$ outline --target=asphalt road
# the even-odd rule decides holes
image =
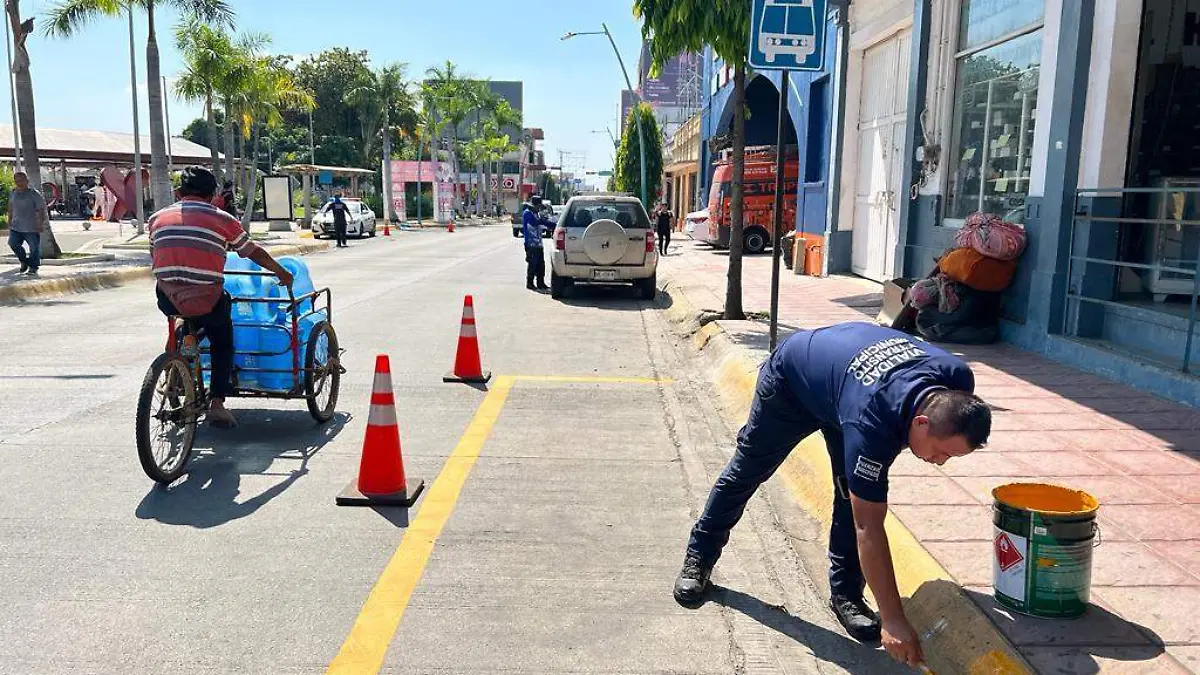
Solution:
[[[232,401],[243,425],[232,431],[202,430],[188,475],[169,489],[156,488],[140,471],[132,438],[136,393],[147,365],[162,348],[165,331],[147,283],[0,310],[0,589],[0,672],[6,673],[511,673],[887,673],[893,669],[882,654],[846,639],[818,598],[823,572],[795,543],[820,538],[808,521],[757,497],[726,551],[715,580],[725,589],[699,611],[684,610],[669,595],[691,522],[731,448],[731,431],[720,419],[700,369],[654,307],[624,290],[583,292],[563,303],[523,288],[523,253],[503,223],[496,227],[404,233],[307,258],[315,280],[334,289],[334,322],[346,354],[339,416],[326,428],[314,425],[301,402]],[[333,499],[358,471],[375,355],[390,354],[407,472],[431,485],[412,510],[336,507]],[[498,375],[486,389],[440,382],[453,360],[464,293],[474,293],[484,365]]]

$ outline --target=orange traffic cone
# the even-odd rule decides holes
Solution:
[[[358,506],[378,506],[389,505],[412,506],[424,486],[423,480],[415,480],[410,484],[405,475],[388,356],[380,354],[377,359],[369,414],[358,478],[349,484],[336,499],[337,505]]]
[[[455,225],[453,219],[448,222],[447,232],[451,233],[455,232]]]
[[[389,221],[385,219],[385,226],[383,234],[383,236],[387,236],[390,237],[391,235],[390,229],[390,225]]]
[[[464,308],[456,357],[453,371],[443,378],[443,382],[486,383],[491,379],[491,373],[482,370],[472,295],[466,295],[464,302]]]

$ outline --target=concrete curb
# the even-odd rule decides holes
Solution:
[[[925,642],[927,663],[934,673],[961,673],[969,675],[1032,675],[1035,671],[1003,635],[999,629],[896,517],[889,513],[886,525],[900,593],[905,599],[905,610],[918,632],[928,631],[942,618],[948,621],[947,627]],[[664,286],[672,301],[665,313],[669,321],[680,325],[683,332],[690,333],[692,346],[712,363],[713,382],[728,420],[736,427],[746,420],[756,385],[760,362],[733,340],[718,320],[702,324],[703,314],[687,296],[689,291],[668,278]],[[793,500],[827,530],[831,521],[833,486],[830,463],[822,437],[816,433],[804,441],[790,454],[778,473]]]
[[[103,270],[61,278],[43,279],[30,283],[22,283],[0,286],[0,304],[18,304],[55,296],[99,290],[120,286],[135,281],[149,278],[151,274],[151,266],[139,266],[113,270]],[[304,255],[325,250],[330,246],[327,242],[319,243],[302,243],[297,245],[265,246],[273,256]]]

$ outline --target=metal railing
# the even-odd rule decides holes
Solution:
[[[1185,343],[1181,360],[1155,358],[1139,352],[1139,356],[1159,361],[1192,374],[1192,350],[1197,338],[1196,329],[1200,296],[1200,232],[1200,212],[1191,218],[1185,217],[1189,199],[1200,200],[1200,179],[1185,185],[1144,188],[1090,188],[1077,190],[1070,235],[1071,254],[1068,261],[1063,312],[1063,330],[1070,337],[1081,338],[1080,325],[1085,306],[1102,307],[1106,318],[1109,310],[1137,306],[1132,302],[1120,300],[1120,270],[1128,269],[1137,271],[1156,304],[1164,302],[1168,296],[1190,296]],[[1082,224],[1114,225],[1117,229],[1113,258],[1092,256],[1080,251],[1079,229]],[[1122,245],[1134,227],[1142,227],[1150,245],[1142,247],[1148,262],[1131,262],[1122,260]],[[1109,267],[1113,276],[1106,281],[1107,290],[1086,292],[1088,268],[1094,265]],[[1178,234],[1179,256],[1165,258],[1160,250],[1161,228],[1170,228]],[[1121,200],[1115,216],[1093,214],[1086,201],[1099,198]],[[1132,203],[1143,199],[1147,206],[1145,217],[1128,216]],[[1185,250],[1190,233],[1195,233],[1196,251]],[[1175,314],[1164,310],[1159,312],[1170,316]],[[1164,352],[1152,350],[1156,355]]]

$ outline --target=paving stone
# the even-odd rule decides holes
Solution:
[[[1093,552],[1093,567],[1092,582],[1093,588],[1107,586],[1200,586],[1200,580],[1152,550],[1148,545],[1140,542],[1110,542],[1101,543]]]
[[[1153,587],[1109,587],[1101,591],[1103,599],[1117,612],[1127,620],[1148,629],[1152,639],[1169,644],[1200,644],[1200,586],[1173,587],[1167,586]]]
[[[1178,505],[1150,504],[1152,505],[1111,505],[1103,509],[1101,517],[1136,537],[1145,540],[1200,540],[1200,513],[1186,506]]]

